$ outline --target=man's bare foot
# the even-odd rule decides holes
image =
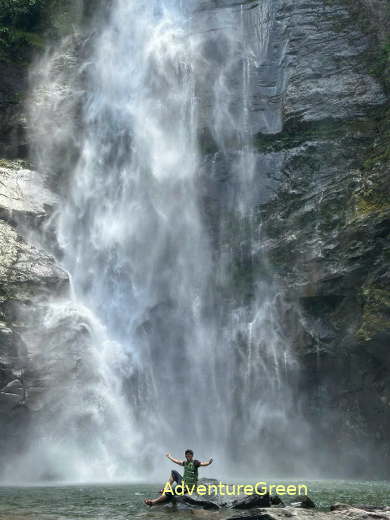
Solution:
[[[144,499],[144,503],[149,506],[152,506],[153,504],[151,499]]]

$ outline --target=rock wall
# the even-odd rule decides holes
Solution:
[[[261,215],[267,240],[261,245],[285,289],[294,323],[300,325],[289,331],[302,362],[300,400],[307,419],[313,426],[312,452],[318,454],[314,463],[326,468],[326,454],[337,455],[346,472],[360,477],[362,467],[374,466],[371,477],[387,475],[386,465],[390,455],[387,434],[390,424],[389,342],[390,338],[389,305],[389,191],[388,118],[389,100],[385,92],[387,63],[383,61],[382,47],[372,29],[379,22],[381,36],[388,29],[371,2],[366,2],[374,14],[368,25],[361,22],[362,15],[349,1],[286,1],[280,4],[278,18],[286,27],[288,84],[282,100],[283,130],[273,137],[258,135],[258,150],[283,156],[279,178],[284,179],[277,188],[275,197],[261,208]]]
[[[31,352],[27,352],[22,336],[33,331],[38,324],[32,318],[37,309],[44,309],[51,295],[65,293],[68,287],[68,277],[56,264],[54,258],[37,243],[36,237],[39,233],[56,201],[54,195],[46,190],[44,177],[28,169],[22,161],[13,161],[1,159],[0,164],[0,415],[1,419],[0,442],[0,461],[3,455],[21,449],[26,439],[25,434],[31,412],[28,405],[34,392],[39,391],[35,374],[31,372],[30,361]]]
[[[25,158],[27,153],[27,142],[25,134],[26,121],[22,105],[22,100],[25,94],[27,87],[27,72],[26,68],[14,63],[1,63],[0,68],[1,72],[0,89],[0,153],[1,157],[16,158]]]
[[[302,413],[312,430],[306,449],[313,454],[313,465],[321,474],[361,477],[363,467],[366,475],[375,478],[387,475],[390,452],[387,435],[390,424],[389,333],[389,182],[389,107],[388,86],[389,56],[385,42],[388,34],[387,18],[382,16],[388,8],[386,2],[337,0],[275,0],[265,16],[270,45],[259,54],[259,32],[263,30],[265,2],[252,4],[246,24],[249,45],[255,57],[250,68],[251,113],[250,122],[255,134],[257,176],[250,190],[257,206],[254,218],[262,235],[257,245],[257,258],[252,259],[253,244],[238,244],[236,264],[231,267],[232,277],[239,280],[234,289],[241,300],[253,298],[253,282],[267,275],[274,278],[283,291],[282,327],[300,361],[300,383],[295,390],[296,414]],[[228,172],[235,152],[224,158],[207,142],[205,164],[207,195],[205,201],[210,230],[221,214],[234,211],[237,184]],[[224,239],[234,248],[235,238],[232,234]]]

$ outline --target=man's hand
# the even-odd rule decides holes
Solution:
[[[167,453],[166,456],[168,459],[177,464],[181,466],[183,466],[183,461],[181,461],[172,457],[170,453]]]
[[[208,462],[201,462],[200,465],[201,466],[203,467],[208,466],[213,462],[213,460],[211,457]]]

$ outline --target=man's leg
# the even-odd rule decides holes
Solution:
[[[176,482],[176,484],[181,484],[183,480],[182,476],[175,470],[173,470],[172,469],[171,474],[167,482],[171,487],[174,482]],[[159,492],[162,494],[164,488]]]
[[[153,499],[145,499],[144,502],[147,505],[152,506],[160,503],[164,503],[170,501],[172,498],[172,496],[164,494],[163,494],[158,497],[159,498]]]
[[[170,492],[164,494],[163,489],[160,492],[161,494],[158,498],[154,499],[145,499],[144,502],[147,505],[151,506],[167,502],[171,500],[173,496]],[[176,482],[176,484],[181,484],[183,480],[182,476],[175,470],[172,470],[171,473],[170,478],[169,478],[167,483],[169,483],[171,487],[173,483]]]

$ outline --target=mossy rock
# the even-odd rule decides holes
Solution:
[[[390,206],[389,195],[387,191],[380,191],[378,186],[374,186],[372,189],[358,193],[353,197],[353,216],[349,223],[351,223],[356,220],[365,219],[374,215],[380,217],[390,215]]]
[[[357,337],[359,340],[367,342],[374,338],[377,334],[385,332],[390,332],[390,288],[382,288],[375,286],[365,286],[362,291],[362,297],[364,301],[362,323],[357,332]]]
[[[15,170],[26,169],[30,167],[28,161],[21,159],[7,159],[3,158],[1,159],[0,160],[0,168]]]

